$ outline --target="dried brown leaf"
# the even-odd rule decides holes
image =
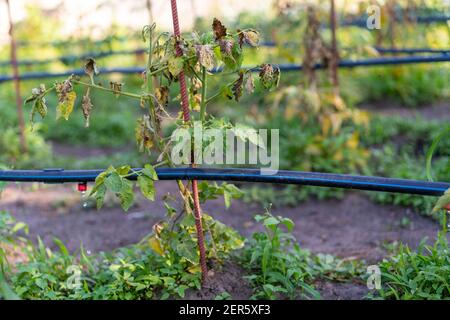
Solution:
[[[91,111],[92,111],[93,105],[90,98],[90,88],[88,87],[85,94],[82,99],[82,107],[83,115],[85,119],[85,127],[89,127],[89,123]]]
[[[197,58],[200,64],[208,70],[214,69],[213,68],[215,64],[215,59],[214,61],[215,56],[214,52],[211,46],[209,45],[196,45],[195,48]]]
[[[233,95],[237,103],[242,95],[243,88],[244,74],[241,72],[240,71],[239,77],[234,83],[232,87],[232,89]]]
[[[227,34],[227,30],[226,28],[218,19],[214,18],[212,26],[215,38],[216,41],[221,39],[225,37]]]
[[[87,58],[86,61],[84,68],[86,74],[91,78],[91,82],[93,82],[93,78],[95,74],[96,76],[99,72],[96,62],[93,58]]]

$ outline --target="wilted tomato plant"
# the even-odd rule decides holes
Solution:
[[[203,128],[231,129],[234,125],[222,119],[216,119],[208,114],[207,107],[212,101],[222,96],[239,101],[244,92],[252,93],[256,85],[260,85],[263,89],[269,90],[277,86],[280,74],[279,68],[266,64],[250,69],[241,68],[244,55],[244,46],[257,46],[259,41],[259,33],[252,29],[237,30],[231,33],[219,20],[214,19],[211,31],[203,34],[194,33],[185,37],[175,37],[168,33],[156,34],[154,25],[144,27],[142,31],[143,40],[148,44],[147,65],[142,75],[143,83],[141,92],[129,92],[122,90],[123,83],[110,82],[109,88],[95,82],[98,70],[95,59],[87,59],[84,68],[89,81],[73,75],[64,81],[47,88],[42,84],[33,90],[26,103],[32,103],[31,114],[32,122],[37,112],[44,119],[47,114],[46,95],[53,91],[58,94],[57,118],[68,120],[73,111],[77,97],[73,86],[85,86],[85,92],[81,100],[81,108],[88,127],[94,107],[90,94],[91,90],[98,90],[110,92],[118,97],[122,96],[140,101],[140,106],[147,112],[135,123],[136,142],[140,150],[149,154],[153,152],[158,155],[156,163],[146,164],[142,170],[134,170],[128,165],[117,168],[111,166],[99,175],[90,194],[96,199],[98,209],[102,207],[107,191],[117,195],[124,210],[128,210],[133,204],[135,197],[134,187],[136,183],[142,194],[149,200],[155,200],[155,190],[154,183],[158,178],[154,167],[162,166],[175,167],[170,155],[173,147],[169,136],[163,134],[162,121],[175,123],[175,129],[182,128],[192,130],[194,121],[201,121]],[[155,252],[166,257],[169,263],[185,263],[188,270],[197,273],[199,255],[195,247],[195,235],[194,196],[189,187],[190,182],[177,181],[182,208],[176,210],[169,203],[165,202],[169,219],[154,226],[154,233],[147,241]],[[220,259],[220,255],[243,245],[242,241],[236,233],[203,213],[202,220],[206,232],[207,257]],[[181,111],[177,116],[173,116],[166,110],[170,101],[178,98],[175,84],[180,81],[181,72],[186,76],[189,98],[189,107],[195,116],[184,122]],[[231,198],[239,197],[241,193],[236,186],[225,183],[220,185],[203,182],[199,185],[201,202],[223,196],[228,207]],[[212,93],[208,88],[208,81],[212,78],[219,78],[223,83],[218,91]],[[253,78],[252,71],[259,71],[259,83]],[[235,77],[231,82],[225,82],[225,77]]]

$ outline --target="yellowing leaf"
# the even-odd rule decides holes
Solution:
[[[166,86],[162,86],[155,89],[155,96],[158,102],[161,106],[165,107],[168,105],[169,99],[169,88]]]
[[[318,156],[322,154],[322,152],[320,146],[316,144],[311,144],[307,146],[305,150],[305,154],[310,155],[314,155]]]
[[[168,63],[168,69],[171,74],[171,75],[175,77],[179,75],[179,74],[183,69],[183,59],[180,57],[176,57],[172,56],[174,57],[169,58]]]
[[[322,128],[322,133],[324,136],[328,135],[329,132],[332,125],[330,117],[325,116],[322,120],[321,123],[322,125],[321,130]]]
[[[350,138],[346,141],[346,145],[349,149],[356,150],[359,144],[359,134],[356,132],[354,132]]]
[[[149,238],[148,242],[151,249],[156,253],[162,256],[164,255],[164,251],[161,245],[159,239],[155,236],[153,236]]]
[[[334,96],[333,94],[333,104],[337,110],[345,110],[346,108],[345,102],[343,100],[339,95],[335,94]]]
[[[76,95],[75,91],[70,91],[65,94],[63,100],[58,102],[59,103],[56,109],[57,113],[57,117],[56,118],[58,119],[62,117],[66,120],[68,120],[73,110],[75,101],[76,99]]]
[[[343,154],[341,150],[338,150],[333,156],[333,160],[338,161],[344,160],[343,159]]]
[[[196,264],[198,265],[194,265],[188,268],[187,271],[192,274],[200,273],[201,272],[201,268],[200,265]]]
[[[445,207],[450,204],[450,189],[448,189],[438,200],[432,211],[432,213],[436,212],[441,209]]]

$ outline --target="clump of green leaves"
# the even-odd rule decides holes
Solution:
[[[197,248],[196,235],[195,218],[193,214],[186,215],[182,216],[172,207],[165,203],[168,214],[168,220],[157,224],[153,227],[154,233],[145,240],[154,251],[157,254],[166,259],[168,264],[182,264],[189,273],[196,273],[200,272],[199,259],[199,253]],[[229,256],[232,251],[242,248],[244,244],[242,237],[236,231],[206,214],[202,214],[202,223],[206,232],[206,239],[207,257],[218,262],[223,262],[225,258]]]
[[[0,211],[0,299],[18,299],[18,297],[10,287],[5,278],[5,273],[10,272],[10,267],[7,254],[8,252],[7,248],[15,248],[24,241],[21,237],[18,238],[17,233],[21,231],[28,233],[28,227],[24,223],[18,222],[8,213],[4,211]]]
[[[39,238],[36,246],[30,243],[24,248],[28,261],[24,263],[16,263],[14,272],[7,271],[16,294],[25,299],[151,299],[184,298],[187,289],[200,289],[200,269],[198,265],[198,252],[195,240],[195,221],[193,215],[180,216],[174,208],[166,204],[169,219],[154,226],[152,234],[145,238],[138,244],[105,253],[88,255],[82,245],[78,254],[71,254],[60,240],[54,239],[57,250],[50,250]],[[209,258],[219,261],[227,260],[231,253],[243,246],[243,240],[237,232],[207,215],[202,215],[203,223],[208,233],[206,238]],[[1,213],[0,230],[11,236],[26,225],[11,223],[10,217]]]
[[[438,135],[433,142],[430,147],[427,153],[426,166],[427,175],[428,179],[432,181],[433,179],[431,171],[431,165],[433,154],[437,147],[439,143],[443,138],[446,134],[450,133],[450,127],[449,127]],[[448,189],[439,199],[436,204],[433,208],[433,213],[438,211],[450,204],[450,189]]]
[[[111,166],[105,171],[98,175],[95,182],[95,186],[91,191],[90,195],[95,197],[97,204],[97,208],[102,208],[107,190],[117,195],[120,201],[122,208],[126,211],[133,205],[135,196],[133,188],[134,184],[132,180],[127,179],[134,174],[137,178],[137,183],[143,195],[149,200],[154,201],[155,195],[154,181],[158,180],[158,177],[154,168],[148,163],[144,168],[138,171],[132,170],[130,166],[124,166],[117,168]]]
[[[386,299],[430,299],[437,300],[448,299],[450,296],[450,251],[448,245],[448,241],[444,232],[440,232],[437,241],[432,245],[427,245],[425,241],[422,242],[416,252],[405,245],[400,245],[398,253],[390,259],[385,260],[380,264],[381,274],[382,288],[375,297],[380,297]]]
[[[255,220],[262,223],[265,228],[265,232],[258,232],[253,234],[252,238],[244,250],[241,260],[249,273],[247,277],[254,289],[253,299],[278,299],[283,297],[294,298],[319,299],[320,295],[318,291],[314,289],[314,281],[319,278],[335,281],[344,281],[360,279],[363,271],[360,261],[338,259],[330,255],[319,254],[314,256],[307,250],[301,249],[297,241],[291,233],[294,227],[292,220],[278,216],[274,216],[267,211],[264,215],[256,215]],[[283,231],[284,227],[287,232]]]

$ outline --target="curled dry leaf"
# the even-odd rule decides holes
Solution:
[[[44,97],[45,95],[46,89],[44,84],[42,84],[37,88],[33,88],[32,91],[32,96],[31,96],[25,100],[25,104],[29,102],[34,101],[31,112],[31,122],[32,126],[33,126],[35,114],[38,112],[43,120],[46,117],[48,109],[46,105],[46,102]]]
[[[279,81],[280,73],[280,69],[270,64],[261,64],[261,69],[259,74],[261,82],[261,83],[265,89],[270,89],[277,86]]]
[[[34,121],[34,117],[37,111],[40,115],[43,120],[46,117],[48,109],[46,105],[46,102],[44,97],[37,97],[34,102],[31,113],[31,122],[33,125]]]
[[[237,103],[242,95],[244,78],[244,73],[242,72],[240,72],[239,77],[234,83],[232,87],[232,89],[233,95]]]
[[[135,130],[135,134],[137,143],[140,150],[142,152],[145,150],[149,151],[153,145],[153,130],[151,126],[150,118],[148,115],[144,115],[144,116],[139,119],[138,118],[137,124]]]
[[[210,70],[214,68],[215,62],[214,60],[215,56],[214,52],[211,46],[209,45],[196,45],[195,48],[197,58],[200,64],[208,70]]]
[[[46,90],[46,88],[44,84],[39,84],[41,85],[37,88],[33,88],[31,91],[32,95],[29,97],[25,99],[25,104],[31,102],[35,100],[40,96],[44,95]]]
[[[253,47],[257,47],[259,44],[259,33],[255,30],[250,29],[248,30],[243,30],[245,31],[238,30],[239,42],[240,48],[244,44],[246,44]]]
[[[166,86],[162,86],[155,89],[155,96],[157,101],[160,106],[167,107],[169,100],[169,88]]]
[[[250,94],[254,92],[254,89],[255,87],[253,75],[249,72],[246,75],[245,83],[244,85],[247,93]]]
[[[114,91],[116,96],[116,97],[120,96],[120,93],[122,90],[123,83],[121,83],[110,81],[110,89]]]
[[[232,50],[234,43],[234,41],[230,39],[223,39],[219,41],[219,45],[220,47],[221,53],[226,55],[232,57]]]
[[[83,115],[85,119],[85,127],[89,127],[89,123],[91,111],[92,111],[93,105],[90,98],[90,88],[88,87],[85,94],[82,99],[82,107]]]
[[[226,28],[218,19],[214,18],[212,26],[214,35],[216,41],[221,39],[225,37],[227,34],[227,30]]]

